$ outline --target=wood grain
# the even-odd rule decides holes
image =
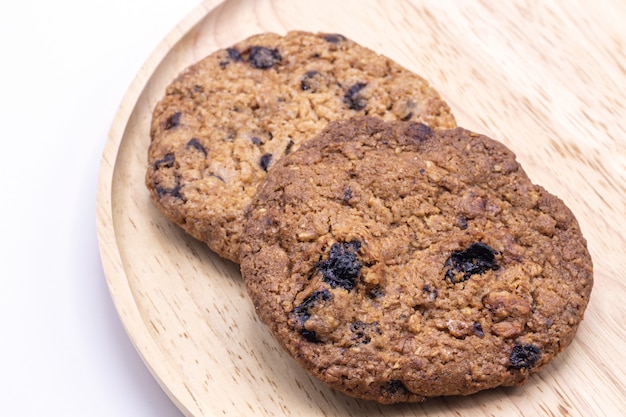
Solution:
[[[205,0],[167,36],[143,67],[120,106],[103,153],[97,199],[97,221],[102,260],[111,294],[131,340],[158,382],[186,416],[246,415],[263,416],[339,415],[346,416],[516,415],[621,416],[626,408],[626,351],[626,265],[623,261],[626,236],[626,2],[618,0],[591,1],[467,1],[417,0],[407,1],[359,0],[299,2],[284,0]],[[236,265],[222,260],[164,219],[151,204],[143,183],[151,111],[167,84],[186,66],[218,48],[225,47],[255,33],[267,31],[283,33],[291,29],[338,32],[388,56],[428,79],[448,100],[460,125],[497,138],[514,150],[532,180],[562,198],[578,217],[594,260],[595,284],[587,314],[572,345],[542,372],[523,387],[497,389],[466,397],[435,399],[422,404],[387,406],[345,398],[312,379],[282,350],[256,318]]]

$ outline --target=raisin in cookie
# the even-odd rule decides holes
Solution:
[[[330,386],[352,396],[387,403],[417,401],[433,396],[470,394],[491,387],[521,385],[571,343],[587,304],[593,283],[592,262],[576,219],[562,201],[531,182],[511,152],[501,143],[460,128],[436,131],[419,122],[388,122],[360,116],[352,120],[331,122],[319,136],[301,145],[300,149],[280,160],[259,187],[248,211],[245,237],[240,257],[242,274],[258,315],[280,342],[303,367]]]
[[[146,184],[156,205],[168,218],[223,257],[237,262],[242,231],[244,209],[254,194],[258,183],[277,160],[295,149],[305,140],[319,133],[329,121],[359,115],[376,116],[385,119],[400,119],[420,121],[432,127],[454,128],[455,122],[448,106],[424,79],[390,60],[340,35],[291,32],[284,36],[269,34],[256,35],[229,48],[217,51],[184,71],[168,88],[153,112]]]

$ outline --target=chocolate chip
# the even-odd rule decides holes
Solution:
[[[174,167],[175,163],[175,155],[172,153],[167,153],[167,154],[163,156],[163,158],[156,160],[153,164],[154,168],[157,169],[170,168]]]
[[[232,62],[236,62],[240,60],[241,59],[241,55],[240,54],[236,49],[232,48],[227,48],[226,51],[228,55],[228,59],[225,59],[219,62],[219,64],[222,69],[229,65]]]
[[[206,156],[207,152],[203,145],[201,144],[197,138],[192,138],[186,145],[187,150],[188,149],[194,149],[202,153]]]
[[[366,83],[361,82],[357,82],[348,89],[344,96],[343,101],[350,109],[359,111],[366,107],[367,101],[363,96],[359,94],[362,89],[366,86]]]
[[[156,192],[160,198],[167,196],[172,196],[184,200],[183,196],[180,192],[182,188],[180,184],[180,177],[175,175],[175,183],[173,187],[164,187],[157,182],[158,181],[153,181],[153,187]],[[176,164],[175,155],[172,153],[168,153],[153,163],[154,170],[175,168]]]
[[[532,344],[517,344],[513,346],[510,352],[510,359],[511,367],[515,369],[528,369],[532,367],[539,359],[540,355],[540,349]]]
[[[364,329],[365,325],[362,321],[356,321],[351,324],[350,329],[354,334],[353,339],[355,341],[355,345],[364,344],[368,344],[372,339],[366,334]]]
[[[255,145],[261,145],[262,143],[261,139],[258,137],[255,136],[251,137],[251,142]]]
[[[356,283],[356,279],[360,276],[360,270],[363,264],[359,261],[356,253],[360,247],[360,242],[355,241],[344,243],[334,243],[330,249],[328,259],[316,263],[316,268],[322,273],[324,282],[328,283],[333,289],[339,287],[349,291],[353,289]]]
[[[374,333],[378,334],[382,334],[377,322],[365,323],[359,320],[357,320],[350,324],[350,329],[353,334],[354,347],[361,344],[368,344],[371,340],[371,335]]]
[[[353,198],[353,194],[352,190],[349,186],[344,190],[343,197],[343,201],[346,202]]]
[[[482,338],[484,335],[484,333],[481,324],[478,322],[474,322],[473,325],[473,331],[474,335],[475,335]]]
[[[321,290],[317,290],[311,293],[302,303],[295,307],[292,311],[299,323],[302,324],[310,318],[310,310],[314,304],[321,300],[322,301],[327,301],[331,299],[333,295],[326,289]]]
[[[346,37],[340,34],[323,34],[323,39],[331,43],[336,44],[338,43],[346,40]]]
[[[181,193],[180,192],[182,188],[181,184],[180,186],[178,179],[175,186],[170,188],[167,188],[159,186],[155,186],[154,188],[157,193],[159,195],[159,199],[165,196],[170,196],[183,200],[185,200]]]
[[[316,331],[308,330],[303,327],[303,328],[300,329],[300,334],[308,341],[312,343],[316,343],[320,341],[319,340],[315,332]]]
[[[332,299],[332,295],[329,291],[324,289],[315,291],[310,295],[299,305],[295,307],[291,312],[300,328],[299,329],[300,334],[307,340],[314,343],[319,341],[316,336],[315,332],[304,328],[304,324],[310,317],[310,309],[317,303],[321,301],[328,301]]]
[[[282,57],[277,49],[272,49],[265,47],[259,46],[255,46],[251,48],[248,60],[255,67],[261,69],[268,69],[279,63],[282,59]]]
[[[402,381],[398,380],[390,380],[383,386],[383,390],[392,395],[394,395],[398,393],[399,392],[405,392],[407,391],[406,387]]]
[[[319,86],[319,82],[315,82],[314,78],[320,74],[318,71],[313,70],[311,71],[307,71],[300,81],[300,86],[301,90],[315,92]]]
[[[494,249],[483,243],[478,242],[470,244],[470,247],[463,251],[454,251],[445,263],[446,272],[445,273],[445,279],[452,283],[457,283],[465,281],[475,274],[482,274],[489,269],[496,270],[500,267],[497,264],[495,256],[498,252]]]
[[[410,112],[405,115],[405,116],[401,118],[401,121],[406,121],[410,120],[413,115],[413,112]]]
[[[416,122],[410,124],[405,131],[405,134],[413,139],[418,142],[422,142],[426,141],[428,137],[432,134],[432,129],[428,126],[422,123]]]
[[[181,112],[177,112],[169,116],[166,120],[164,126],[164,130],[168,130],[177,126],[180,124]]]
[[[153,187],[160,199],[166,196],[171,196],[180,199],[184,201],[184,198],[180,192],[182,188],[180,184],[180,176],[175,174],[174,179],[174,185],[170,187],[165,187],[160,184],[157,180],[153,180]],[[170,168],[174,167],[175,160],[173,154],[166,154],[163,158],[159,160],[154,163],[156,169],[166,168]]]
[[[231,61],[239,61],[241,58],[241,56],[239,52],[235,49],[231,47],[232,48],[227,48],[226,50]]]
[[[262,155],[259,161],[259,164],[262,169],[266,172],[267,172],[272,159],[272,155],[271,153],[267,153],[263,155]]]

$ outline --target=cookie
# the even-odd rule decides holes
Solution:
[[[219,50],[183,71],[167,88],[164,96],[155,107],[151,124],[146,183],[152,199],[160,211],[194,237],[204,242],[219,255],[237,262],[243,226],[243,212],[263,177],[282,156],[295,150],[305,140],[318,134],[329,121],[359,115],[369,115],[391,120],[400,119],[420,121],[434,127],[448,128],[456,125],[448,106],[439,95],[424,79],[390,60],[340,35],[291,32],[283,36],[272,34],[256,35],[228,48]]]
[[[301,366],[332,387],[351,396],[386,403],[422,401],[428,397],[471,394],[492,387],[522,385],[571,343],[585,310],[593,284],[592,262],[576,218],[561,200],[531,182],[513,154],[504,144],[464,129],[434,130],[419,122],[386,122],[373,118],[361,117],[331,123],[321,134],[278,162],[260,185],[247,213],[246,232],[240,258],[242,276],[260,319]]]

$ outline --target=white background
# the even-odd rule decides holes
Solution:
[[[197,7],[199,0],[66,0],[38,1],[3,2],[0,8],[0,359],[0,416],[181,416],[179,412],[151,376],[128,339],[111,300],[101,266],[95,224],[96,185],[101,153],[119,103],[145,60],[177,23]]]

